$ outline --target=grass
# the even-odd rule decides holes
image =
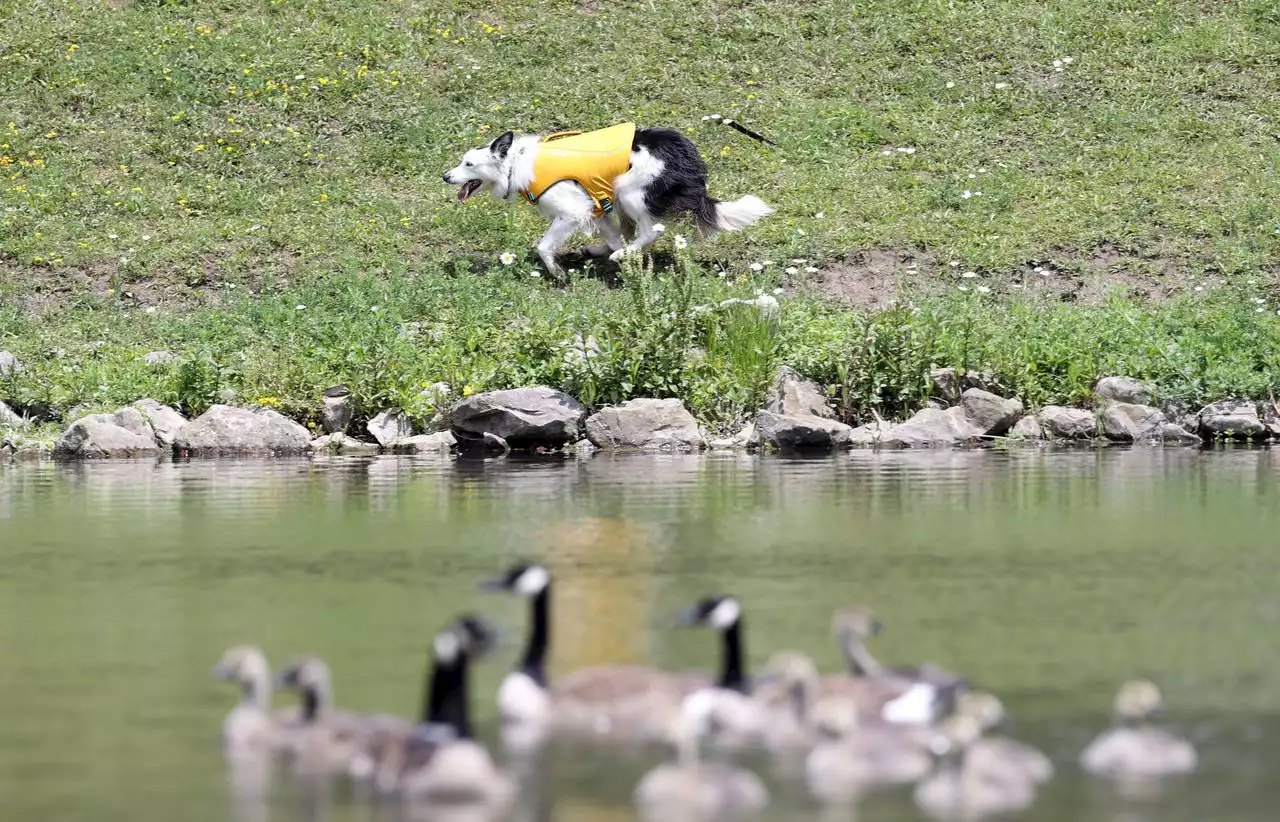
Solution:
[[[216,399],[273,404],[308,420],[326,384],[350,383],[365,414],[394,403],[425,417],[421,387],[438,379],[473,390],[539,382],[562,386],[596,405],[638,395],[680,396],[712,427],[731,427],[757,404],[774,365],[786,361],[830,386],[848,417],[908,411],[923,402],[930,364],[986,369],[1031,404],[1080,401],[1097,375],[1122,372],[1157,380],[1173,399],[1188,402],[1275,390],[1280,256],[1280,13],[1270,0],[1209,3],[1174,0],[805,3],[649,0],[643,3],[495,2],[482,12],[459,2],[111,0],[92,2],[1,1],[0,126],[0,346],[17,352],[29,368],[0,386],[0,398],[60,415],[153,395],[196,411]],[[624,119],[685,129],[708,157],[714,195],[759,194],[779,209],[768,221],[610,287],[589,276],[562,290],[529,276],[542,223],[534,210],[480,200],[460,206],[438,177],[462,151],[501,132],[598,127]],[[901,305],[876,311],[834,305],[820,296],[846,275],[902,294]],[[1097,284],[1090,308],[1029,294],[1036,265],[1050,265],[1059,280]],[[693,307],[786,286],[779,323],[744,308],[693,314]],[[868,271],[849,264],[858,252],[879,249],[915,260],[914,267]],[[749,263],[806,258],[821,272],[807,279]],[[778,142],[762,146],[703,116],[735,117]],[[159,348],[182,355],[173,366],[145,366],[140,355]],[[496,261],[508,249],[520,259],[508,269]],[[575,335],[600,349],[573,352]]]

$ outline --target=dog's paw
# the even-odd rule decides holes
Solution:
[[[618,262],[630,255],[635,253],[638,249],[634,246],[629,245],[617,250],[610,254],[609,258],[611,261]]]

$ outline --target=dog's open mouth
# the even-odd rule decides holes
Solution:
[[[461,202],[466,200],[479,189],[482,184],[480,180],[469,180],[462,185],[458,192],[457,197],[458,201]]]

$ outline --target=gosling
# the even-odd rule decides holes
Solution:
[[[297,712],[292,710],[271,711],[272,683],[270,667],[263,652],[258,647],[243,645],[228,649],[211,671],[215,678],[239,684],[241,691],[241,700],[224,718],[221,729],[221,738],[224,750],[229,754],[258,751],[281,751],[289,746],[297,726]]]
[[[970,761],[966,755],[982,737],[982,727],[977,718],[959,713],[944,723],[942,733],[935,741],[934,752],[939,758],[936,770],[918,785],[914,793],[914,801],[927,815],[940,820],[974,820],[990,816],[1017,813],[1031,806],[1036,799],[1036,783],[1018,768],[987,761]]]
[[[1082,753],[1080,761],[1082,769],[1094,776],[1118,779],[1150,779],[1190,773],[1197,767],[1197,752],[1191,743],[1151,723],[1152,718],[1162,707],[1162,696],[1157,686],[1149,681],[1131,681],[1122,686],[1114,702],[1115,725],[1095,739]]]
[[[1003,736],[993,736],[990,732],[1006,723],[1007,715],[1000,699],[989,693],[976,691],[962,694],[957,698],[956,713],[970,716],[977,720],[983,732],[983,736],[971,745],[966,755],[966,760],[977,768],[1008,769],[1018,770],[1037,784],[1044,784],[1052,778],[1054,771],[1052,761],[1042,752],[1034,747]]]

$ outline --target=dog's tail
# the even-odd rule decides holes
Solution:
[[[705,195],[695,210],[695,216],[703,233],[708,236],[720,231],[730,232],[742,229],[773,213],[774,209],[754,195],[747,195],[733,201],[718,201]]]

